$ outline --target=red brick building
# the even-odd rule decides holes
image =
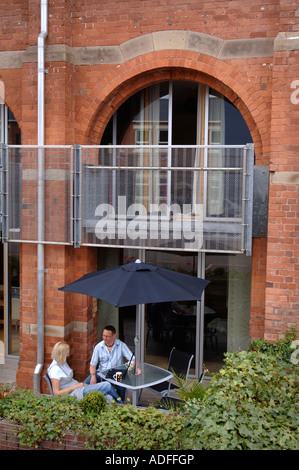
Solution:
[[[52,348],[56,341],[66,339],[72,346],[72,365],[78,376],[86,376],[90,356],[105,320],[115,323],[121,336],[130,344],[132,311],[119,312],[85,296],[61,293],[58,288],[85,273],[115,265],[140,256],[149,261],[209,278],[211,283],[205,294],[205,309],[199,305],[193,325],[177,337],[173,328],[155,343],[151,331],[143,353],[146,360],[156,363],[169,355],[160,342],[192,349],[195,356],[193,371],[198,376],[204,362],[213,372],[221,362],[222,352],[246,347],[249,341],[259,338],[275,341],[293,324],[298,325],[298,279],[299,257],[298,239],[299,127],[299,11],[296,0],[236,1],[107,1],[1,1],[0,28],[0,78],[2,82],[1,139],[9,144],[21,144],[22,161],[10,148],[9,163],[21,161],[20,198],[9,209],[10,222],[17,205],[22,212],[21,233],[19,239],[14,224],[10,223],[4,243],[4,264],[8,266],[3,281],[5,296],[3,321],[6,353],[21,356],[17,379],[19,385],[32,387],[35,368],[41,360],[37,358],[38,336],[42,335],[42,370],[48,366]],[[44,77],[44,144],[48,146],[93,146],[82,151],[82,166],[111,165],[110,156],[95,147],[107,144],[116,149],[120,146],[166,145],[180,148],[170,184],[162,181],[166,174],[160,172],[158,180],[138,174],[129,177],[124,190],[114,185],[112,172],[106,178],[98,176],[101,197],[92,208],[105,200],[104,194],[124,195],[136,202],[141,186],[145,197],[145,182],[152,186],[151,202],[158,187],[159,196],[165,189],[172,202],[175,189],[176,202],[187,203],[196,198],[203,204],[205,221],[215,225],[215,235],[224,220],[230,234],[233,222],[242,217],[227,206],[243,208],[240,179],[229,177],[203,170],[201,183],[190,171],[196,160],[187,156],[183,164],[182,147],[194,146],[207,153],[210,168],[231,166],[237,154],[232,151],[229,159],[212,146],[254,145],[254,179],[247,184],[253,198],[251,219],[244,224],[252,229],[250,239],[238,246],[204,244],[197,250],[159,246],[157,250],[148,241],[138,246],[104,240],[90,235],[88,228],[76,248],[72,236],[58,236],[61,226],[66,233],[72,226],[71,210],[73,199],[64,178],[52,176],[64,162],[70,187],[73,181],[71,148],[47,159],[49,205],[56,210],[50,221],[51,239],[42,239],[44,288],[42,334],[38,327],[38,262],[37,239],[30,213],[29,189],[36,183],[36,153],[30,157],[24,146],[36,146],[38,142],[38,74]],[[38,38],[41,32],[41,4],[45,5],[46,27],[44,34],[44,70],[38,70]],[[86,174],[83,199],[89,200],[92,185],[97,183]],[[129,160],[121,156],[116,165],[129,166]],[[143,171],[148,168],[143,151]],[[59,161],[51,173],[51,163]],[[142,334],[147,336],[148,321]],[[11,169],[12,181],[17,169]],[[11,194],[14,183],[9,182]]]

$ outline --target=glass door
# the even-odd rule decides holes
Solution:
[[[2,238],[1,236],[0,253],[0,356],[5,355],[5,349],[4,345],[5,341],[5,330],[6,324],[4,304],[4,270],[5,246],[2,242]],[[8,110],[4,104],[0,104],[0,143],[7,143],[7,138],[8,122],[7,118],[8,114]],[[0,177],[0,193],[1,189],[2,180]],[[1,233],[2,231],[2,213],[1,215]],[[2,161],[1,166],[2,168]]]
[[[167,369],[169,354],[173,346],[180,350],[194,355],[194,359],[191,366],[190,374],[195,374],[198,355],[197,349],[199,332],[198,327],[200,314],[197,302],[193,301],[189,302],[176,302],[174,298],[173,302],[147,304],[144,308],[144,324],[142,333],[143,337],[141,342],[144,344],[144,351],[141,352],[141,357],[147,362]],[[127,263],[132,262],[139,258],[143,259],[146,263],[196,276],[198,269],[198,253],[144,250],[142,254],[140,250],[128,249],[123,249],[123,263]],[[135,307],[119,308],[120,336],[129,346],[134,348],[134,342],[136,311]]]
[[[19,263],[20,255],[20,249],[19,244],[8,243],[2,244],[1,242],[0,247],[1,254],[0,257],[0,337],[1,345],[5,344],[5,355],[19,355],[20,303]],[[13,114],[4,104],[0,104],[0,142],[18,146],[22,143],[21,135],[21,131]]]
[[[176,302],[149,304],[145,306],[144,316],[145,320],[142,342],[144,344],[143,359],[147,362],[162,367],[167,367],[169,354],[173,346],[194,356],[190,371],[191,375],[199,376],[203,369],[208,369],[211,376],[223,366],[224,353],[240,350],[246,350],[250,343],[249,329],[251,278],[251,258],[244,255],[239,255],[208,253],[180,252],[146,250],[142,253],[133,249],[124,249],[121,263],[128,263],[140,258],[149,264],[204,278],[211,281],[204,291],[201,302]],[[119,320],[121,324],[120,336],[134,351],[134,344],[136,311],[135,307],[119,309]]]
[[[197,305],[196,301],[176,302],[174,298],[174,302],[152,304],[147,306],[146,317],[146,334],[145,355],[146,361],[158,365],[167,366],[169,354],[173,347],[193,355],[194,359],[191,366],[190,372],[194,375],[195,369],[197,327],[197,320],[198,316]],[[197,276],[198,260],[198,253],[151,251],[147,250],[145,254],[145,261],[150,264],[156,265],[160,267],[195,276]]]
[[[205,253],[205,278],[211,281],[205,290],[204,296],[205,300],[204,304],[203,321],[203,363],[211,375],[219,370],[223,363],[224,353],[247,349],[250,343],[249,330],[250,306],[251,268],[251,258],[244,255],[218,254]]]
[[[19,276],[20,268],[19,269],[20,254],[19,243],[10,243],[8,246],[7,274],[8,288],[8,297],[7,295],[8,302],[7,309],[8,311],[6,328],[7,332],[7,350],[9,355],[19,355],[19,349],[20,345],[19,341],[20,327],[20,283]]]

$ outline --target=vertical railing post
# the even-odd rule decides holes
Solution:
[[[245,153],[244,176],[245,176],[244,180],[245,184],[244,193],[244,197],[242,202],[244,209],[244,213],[243,224],[244,228],[243,235],[244,251],[247,256],[251,256],[252,250],[252,230],[253,208],[253,186],[254,164],[254,144],[247,144],[245,148]]]
[[[79,248],[81,244],[81,148],[79,145],[75,145],[74,171],[74,247]]]
[[[8,166],[7,161],[7,144],[1,143],[1,161],[2,165],[1,180],[1,187],[2,185],[1,194],[1,202],[2,224],[2,242],[7,242],[8,238],[8,204],[7,197],[8,199],[7,186],[7,178],[8,174],[7,170]]]

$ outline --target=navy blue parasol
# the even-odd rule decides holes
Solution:
[[[137,305],[136,332],[135,345],[139,343],[139,326],[141,323],[141,311],[139,307],[143,304],[162,302],[200,300],[204,289],[211,282],[200,278],[144,263],[139,260],[134,262],[108,269],[86,274],[75,281],[71,283],[59,288],[59,290],[63,291],[83,294],[103,300],[115,306],[120,307]]]
[[[200,300],[204,289],[210,281],[208,281],[189,275],[147,264],[137,260],[134,262],[108,269],[86,274],[77,280],[71,283],[59,288],[59,290],[88,295],[108,302],[118,307],[158,302]]]

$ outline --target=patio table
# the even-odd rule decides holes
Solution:
[[[132,402],[133,406],[137,406],[137,399],[138,391],[144,388],[166,381],[170,380],[174,375],[169,371],[154,365],[142,362],[140,362],[139,365],[142,374],[136,375],[128,369],[128,371],[125,378],[119,382],[111,378],[106,377],[108,370],[105,370],[99,373],[101,377],[109,382],[114,385],[121,386],[129,390],[132,390]],[[123,365],[116,368],[120,370],[126,370],[126,365]]]

